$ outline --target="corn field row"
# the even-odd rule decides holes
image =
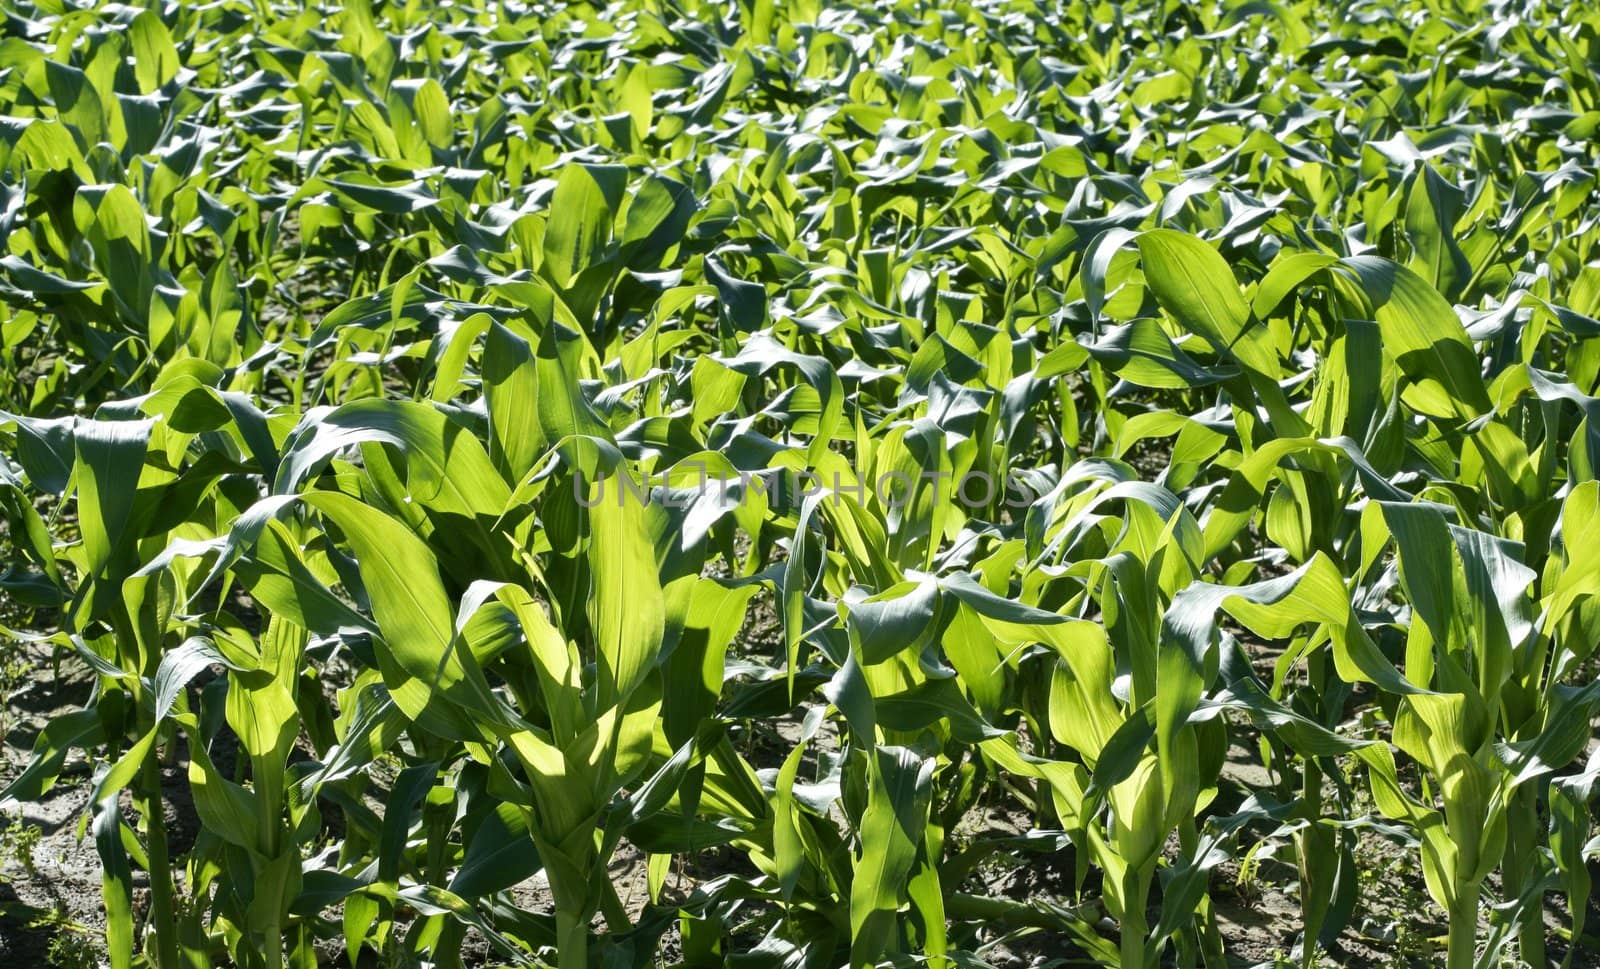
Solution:
[[[38,723],[13,710],[32,754],[0,770],[8,815],[81,789],[76,835],[98,856],[101,923],[71,927],[111,969],[541,966],[563,969],[1067,966],[1599,965],[1600,785],[1600,15],[1582,5],[1499,0],[1137,0],[1044,6],[1012,0],[498,0],[379,2],[13,0],[0,9],[0,652],[83,700]],[[1235,910],[1247,882],[1287,899],[1266,954],[1242,946]],[[178,801],[199,816],[193,839],[169,831]],[[1377,932],[1382,912],[1416,931]]]

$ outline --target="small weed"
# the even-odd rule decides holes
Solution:
[[[103,958],[100,949],[87,932],[72,930],[64,930],[52,939],[47,955],[48,964],[55,969],[98,969]]]
[[[31,875],[36,873],[36,864],[34,854],[41,840],[42,832],[38,825],[26,824],[21,817],[14,817],[8,826],[0,830],[0,858],[16,863]]]

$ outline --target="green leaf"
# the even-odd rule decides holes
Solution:
[[[851,967],[873,966],[886,951],[897,927],[897,915],[924,835],[932,793],[934,761],[904,747],[882,746],[869,752],[867,807],[861,821],[861,851],[854,864],[854,878],[850,888]]]
[[[139,13],[129,26],[128,34],[133,47],[134,70],[141,92],[148,94],[161,87],[174,78],[182,66],[181,58],[173,42],[171,35],[156,11],[152,9]]]
[[[1378,257],[1360,256],[1341,260],[1340,267],[1347,272],[1374,313],[1386,348],[1412,382],[1402,396],[1415,409],[1430,416],[1473,418],[1490,409],[1475,351],[1458,316],[1439,293],[1408,269]]]
[[[544,270],[556,287],[566,288],[584,270],[604,260],[610,242],[614,217],[620,209],[626,184],[626,169],[619,166],[572,163],[563,168],[550,201],[550,215],[543,242]]]
[[[353,551],[384,642],[377,650],[387,683],[397,704],[413,719],[421,716],[434,697],[441,697],[475,719],[495,724],[502,719],[500,705],[493,699],[483,675],[466,651],[457,647],[449,599],[438,576],[437,560],[427,546],[403,525],[379,511],[342,494],[313,492],[301,499],[335,523]],[[469,731],[465,737],[476,737],[476,731]]]
[[[1249,308],[1226,261],[1210,246],[1195,237],[1172,230],[1158,229],[1141,233],[1136,240],[1145,268],[1147,281],[1159,301],[1184,327],[1206,339],[1217,351],[1233,357],[1256,372],[1275,376],[1278,370],[1277,354],[1265,329],[1253,324]]]
[[[599,698],[602,710],[624,703],[655,665],[664,633],[666,611],[651,540],[646,529],[645,506],[628,495],[620,479],[611,479],[607,488],[616,498],[603,498],[588,510],[590,541],[588,557],[592,584],[587,615],[595,636],[599,669]]]

